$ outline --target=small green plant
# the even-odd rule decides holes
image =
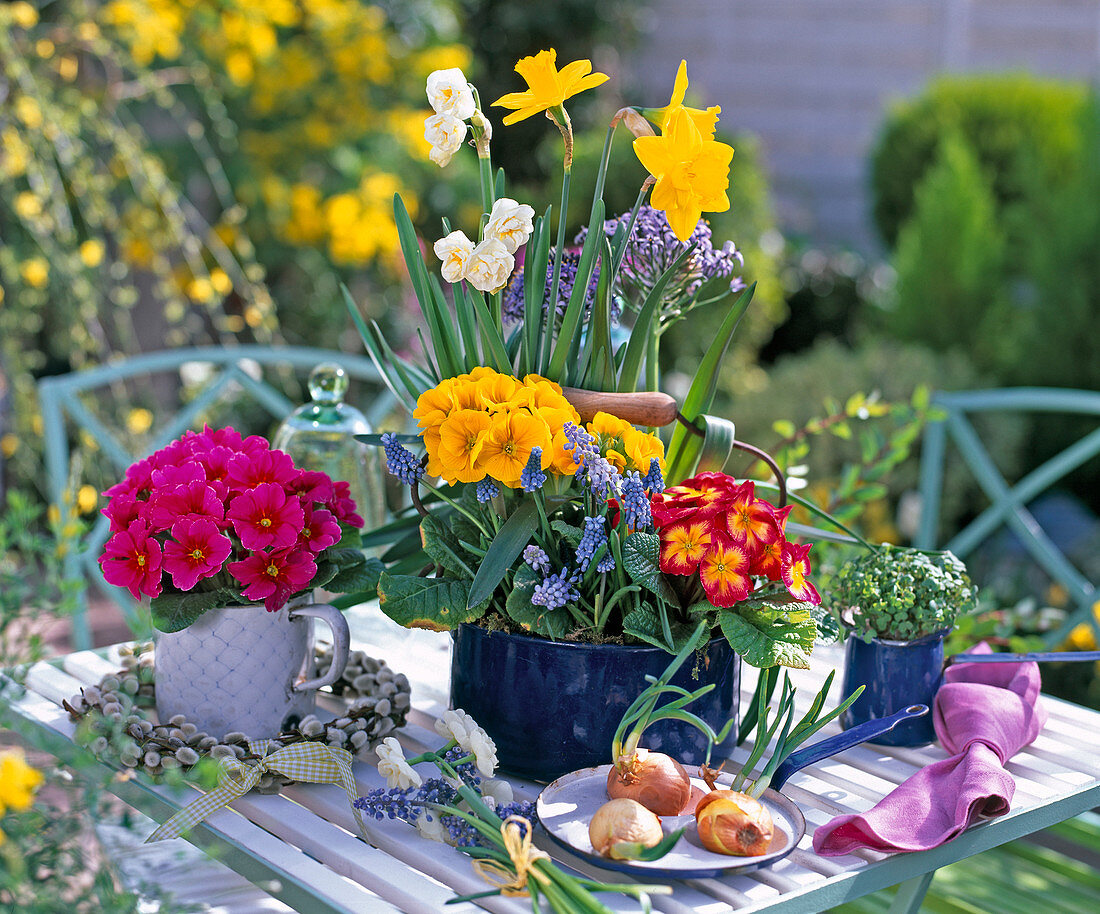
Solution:
[[[832,604],[842,623],[856,636],[868,642],[873,638],[897,641],[912,641],[951,627],[958,615],[970,612],[975,604],[975,590],[963,564],[952,552],[926,552],[883,544],[878,550],[865,553],[842,567],[837,575],[832,592]]]

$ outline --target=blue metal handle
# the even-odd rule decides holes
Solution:
[[[787,759],[778,766],[772,778],[770,786],[778,791],[792,775],[802,769],[842,751],[889,732],[898,724],[906,720],[921,717],[929,712],[928,705],[918,704],[902,709],[889,717],[867,721],[791,754]]]

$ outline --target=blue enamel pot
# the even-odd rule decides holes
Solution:
[[[645,675],[660,676],[673,656],[660,648],[555,641],[488,630],[465,623],[452,633],[451,706],[468,712],[496,743],[501,770],[536,781],[551,781],[569,772],[611,762],[611,743],[623,713],[647,684]],[[713,682],[716,687],[687,708],[718,730],[739,711],[740,659],[723,637],[711,640],[698,667],[689,658],[671,682],[690,691]],[[642,745],[651,750],[667,753],[685,764],[699,765],[706,759],[706,739],[700,731],[679,721],[661,721],[646,730]],[[736,746],[736,725],[727,739],[714,750],[714,758],[722,758]]]
[[[850,635],[846,644],[842,697],[847,698],[861,685],[865,686],[864,692],[841,717],[841,725],[847,729],[869,721],[886,718],[911,705],[923,704],[931,708],[943,679],[945,630],[914,641],[893,641],[873,639],[869,643]],[[900,722],[893,730],[873,740],[880,745],[913,747],[930,743],[936,739],[931,713],[917,718]]]

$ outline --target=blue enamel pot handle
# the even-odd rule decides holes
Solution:
[[[776,770],[772,778],[770,787],[778,791],[793,774],[806,767],[866,741],[879,737],[893,729],[898,724],[907,720],[921,717],[929,712],[928,705],[916,704],[905,708],[888,717],[867,721],[791,754]]]

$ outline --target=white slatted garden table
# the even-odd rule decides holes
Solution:
[[[1005,816],[979,825],[945,846],[925,852],[890,856],[868,851],[837,858],[817,857],[810,846],[813,830],[837,814],[865,811],[919,767],[946,756],[938,746],[915,749],[860,746],[794,775],[783,790],[803,809],[809,831],[795,851],[775,866],[744,875],[676,882],[673,895],[654,897],[655,908],[670,914],[736,912],[817,912],[878,889],[902,883],[893,910],[914,913],[937,868],[1031,833],[1100,805],[1100,713],[1044,696],[1051,719],[1035,743],[1017,755],[1007,767],[1018,783],[1012,811]],[[286,788],[279,795],[247,794],[194,829],[189,839],[303,914],[345,914],[380,911],[438,912],[449,898],[488,888],[473,872],[469,858],[451,848],[425,840],[402,822],[368,820],[370,844],[355,838],[352,815],[342,791],[335,786],[299,785]],[[403,631],[366,610],[350,613],[358,646],[409,676],[413,707],[407,726],[397,734],[409,755],[440,744],[432,724],[446,707],[449,639],[443,635]],[[27,693],[1,710],[5,723],[65,760],[89,756],[72,742],[74,727],[59,703],[118,667],[116,649],[103,653],[79,652],[30,670]],[[111,790],[160,822],[198,795],[194,788],[171,790],[140,776],[113,780]],[[793,676],[804,699],[814,694],[840,653],[821,651],[812,670]],[[594,878],[621,877],[590,867],[546,840],[538,842],[557,859]],[[526,899],[485,898],[478,903],[487,910],[511,914],[531,910]],[[354,770],[362,792],[384,784],[371,764],[360,761]],[[637,910],[635,901],[609,894],[602,899],[615,911]],[[539,786],[514,779],[516,798],[534,799]],[[450,907],[458,914],[479,910],[472,902]],[[750,700],[752,680],[747,676],[742,702]],[[547,713],[552,713],[553,696],[547,695]],[[744,758],[744,746],[733,758]]]

